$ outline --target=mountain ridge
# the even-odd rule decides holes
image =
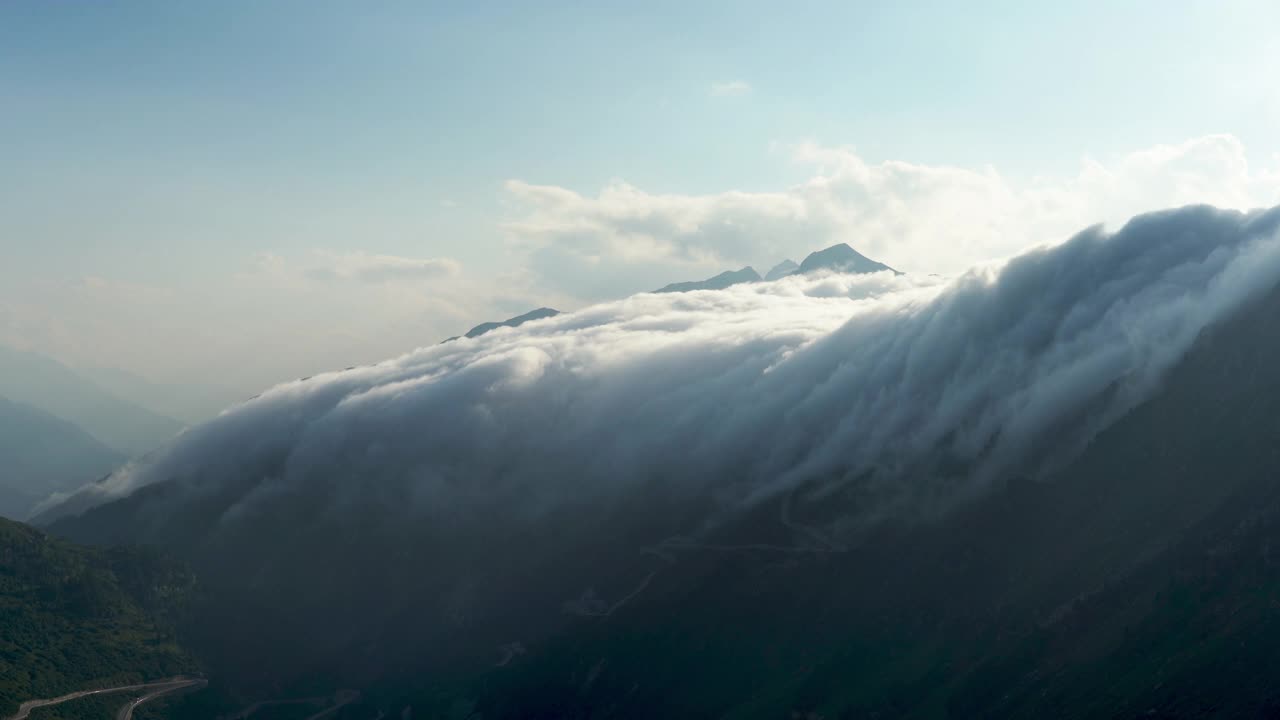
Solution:
[[[721,290],[740,283],[757,282],[761,281],[761,277],[751,266],[746,266],[736,271],[725,271],[705,280],[671,283],[652,292],[657,293],[676,293],[703,290]]]

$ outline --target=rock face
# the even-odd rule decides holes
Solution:
[[[799,265],[790,259],[786,259],[776,265],[766,273],[763,279],[770,282],[795,273],[799,269]]]
[[[820,270],[830,270],[838,272],[857,273],[870,273],[884,271],[899,272],[885,264],[869,259],[846,244],[842,243],[810,254],[800,265],[797,272],[808,273]]]
[[[719,290],[738,284],[748,282],[759,282],[762,278],[752,267],[748,266],[736,271],[726,271],[706,280],[674,283],[668,285],[655,291],[657,293],[684,292],[699,290]]]

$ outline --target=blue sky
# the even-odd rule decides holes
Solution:
[[[885,191],[879,180],[811,209],[812,193],[785,194],[832,173],[848,179],[888,162],[971,171],[948,197],[978,192],[1012,217],[1044,199],[1006,204],[996,196],[1042,187],[1079,195],[1085,159],[1128,179],[1128,157],[1157,147],[1184,148],[1179,172],[1200,176],[1160,194],[1138,192],[1115,207],[1082,200],[1043,234],[1195,197],[1195,191],[1240,181],[1240,191],[1204,199],[1227,204],[1271,201],[1280,142],[1280,4],[1261,0],[1190,2],[508,3],[384,2],[7,2],[0,10],[0,238],[6,259],[0,275],[0,339],[84,363],[91,346],[105,361],[152,375],[182,376],[272,340],[286,322],[289,352],[236,380],[248,386],[282,375],[404,350],[530,304],[576,305],[731,265],[768,263],[838,237],[840,228],[901,228],[901,218],[857,224],[881,201],[906,204],[913,219],[959,206]],[[949,271],[1017,249],[1008,237],[984,243],[976,230],[936,253],[926,244],[867,240],[900,267]],[[706,227],[768,226],[772,235],[789,236],[788,221],[827,216],[821,228],[797,227],[791,245]],[[421,268],[420,287],[396,288],[369,267]],[[167,351],[156,327],[185,336],[183,352]],[[511,180],[573,193],[579,200],[514,187]],[[944,171],[905,181],[907,186],[953,182]],[[983,173],[998,173],[1000,189],[972,190]],[[1006,236],[1035,223],[1000,219]],[[639,215],[655,230],[618,229]],[[1185,145],[1206,136],[1232,138],[1227,144]],[[264,307],[280,317],[276,326],[260,320]],[[928,228],[947,228],[948,218],[930,216]],[[316,277],[351,279],[316,287]]]

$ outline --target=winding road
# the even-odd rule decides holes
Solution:
[[[133,700],[120,708],[116,715],[116,720],[132,720],[133,711],[140,705],[161,696],[193,687],[207,685],[207,681],[203,679],[181,681],[158,687],[149,693]]]
[[[154,690],[122,708],[117,718],[121,720],[130,720],[134,707],[141,703],[167,693],[191,686],[208,684],[204,679],[180,678],[172,678],[167,680],[73,692],[59,697],[26,701],[20,704],[18,712],[3,720],[26,720],[32,711],[39,708],[60,704],[85,697],[103,694],[111,694],[141,690]]]

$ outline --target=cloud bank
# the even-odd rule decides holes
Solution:
[[[685,532],[698,533],[796,492],[854,496],[832,527],[950,504],[1009,472],[1045,467],[1150,395],[1203,329],[1280,281],[1280,210],[1248,213],[1193,207],[1137,217],[1112,236],[1094,227],[1063,243],[949,280],[889,274],[808,276],[674,295],[643,294],[468,339],[427,347],[388,361],[279,385],[179,438],[167,449],[84,491],[78,502],[118,496],[169,479],[195,494],[240,487],[225,520],[309,496],[338,515],[345,502],[385,497],[439,523],[482,524],[503,533],[572,507],[642,507],[640,497],[655,497],[707,511]]]
[[[1231,135],[1210,135],[1174,145],[1155,146],[1104,162],[1086,157],[1076,175],[1062,178],[1010,178],[989,167],[977,169],[896,161],[870,162],[850,148],[802,144],[790,148],[792,159],[815,173],[802,183],[774,192],[733,191],[702,195],[658,194],[618,180],[591,196],[560,187],[513,180],[505,188],[520,210],[503,225],[512,244],[530,255],[530,267],[549,285],[592,299],[606,299],[621,286],[636,291],[679,279],[693,279],[749,264],[761,269],[837,242],[847,242],[869,256],[905,271],[954,275],[979,262],[1008,257],[1036,245],[1061,241],[1085,224],[1102,221],[1113,227],[1148,209],[1202,203],[1242,210],[1280,203],[1280,167],[1250,168],[1242,144]]]

